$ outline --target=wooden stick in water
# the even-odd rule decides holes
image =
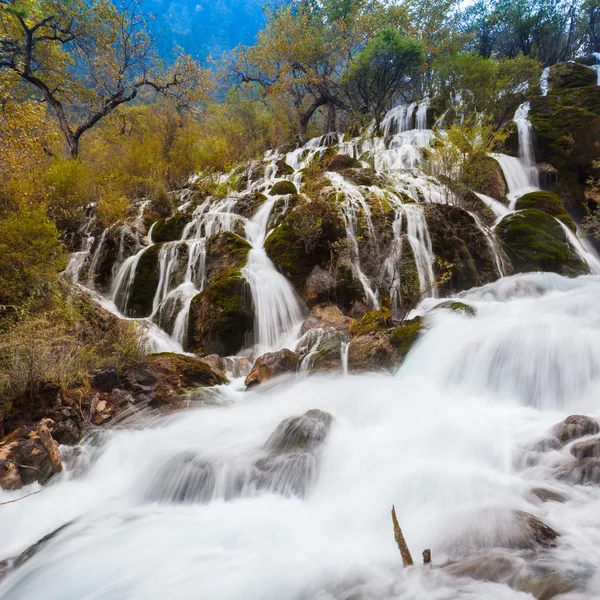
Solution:
[[[394,528],[394,536],[402,558],[404,567],[413,566],[414,564],[411,554],[405,540],[404,536],[400,527],[396,515],[395,508],[393,505],[391,514]]]

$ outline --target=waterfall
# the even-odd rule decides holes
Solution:
[[[402,208],[406,218],[407,226],[407,238],[411,246],[414,255],[419,279],[421,292],[422,296],[437,297],[437,291],[433,267],[435,258],[424,212],[422,207],[415,204],[405,204]]]
[[[344,220],[346,230],[347,244],[354,272],[363,289],[368,306],[373,310],[380,309],[378,291],[374,289],[368,277],[362,270],[357,234],[359,212],[364,219],[368,235],[374,247],[377,245],[376,236],[371,217],[371,211],[363,195],[357,186],[350,183],[337,173],[331,173],[327,175],[335,189],[343,194],[343,200],[341,204],[341,210]],[[375,247],[375,255],[378,252]]]
[[[94,286],[94,279],[96,272],[97,266],[105,246],[106,240],[107,235],[111,228],[105,228],[102,233],[99,241],[96,248],[93,253],[90,262],[88,269],[87,276],[87,281],[86,285],[91,288],[95,287]]]
[[[396,377],[368,374],[305,378],[263,390],[240,391],[234,386],[214,390],[214,404],[159,418],[135,417],[133,430],[123,426],[83,440],[78,453],[62,448],[65,469],[48,487],[0,492],[0,502],[15,500],[31,490],[40,492],[0,510],[0,559],[12,558],[61,527],[0,582],[0,599],[128,598],[213,598],[221,600],[265,600],[274,598],[415,600],[419,598],[513,600],[532,596],[503,584],[506,578],[524,577],[524,586],[557,581],[576,586],[565,598],[592,598],[597,595],[600,543],[596,528],[600,499],[596,486],[573,486],[556,475],[573,463],[569,445],[544,452],[538,441],[548,439],[553,426],[571,413],[598,416],[597,393],[600,383],[600,324],[597,307],[600,279],[593,277],[569,279],[552,274],[529,274],[507,278],[461,295],[477,312],[472,318],[441,309],[427,316],[427,329]],[[313,409],[325,411],[334,418],[322,445],[277,454],[268,443],[281,422]],[[436,567],[403,569],[393,540],[389,512],[393,503],[414,558],[422,548],[431,548]],[[515,521],[512,509],[534,514],[560,533],[555,549],[531,549],[523,521]],[[465,565],[465,559],[478,561],[479,571],[502,564],[502,580],[451,576],[443,564]],[[541,503],[531,491],[540,488],[565,497],[565,501]],[[93,452],[94,460],[84,465],[81,457]]]
[[[263,204],[254,216],[246,225],[246,237],[252,247],[248,255],[247,263],[242,272],[250,287],[255,315],[254,339],[257,355],[286,347],[294,348],[303,318],[302,307],[294,289],[284,276],[276,270],[265,250],[264,245],[268,233],[267,229],[270,213],[280,196],[271,196]]]
[[[86,207],[86,217],[82,226],[77,232],[81,239],[81,245],[79,250],[71,254],[69,261],[65,269],[64,274],[70,279],[72,283],[78,283],[81,272],[85,264],[91,253],[95,238],[92,234],[93,229],[96,223],[95,210],[96,203],[93,203]]]
[[[592,246],[586,243],[586,240],[582,240],[568,227],[564,223],[558,219],[556,219],[565,233],[566,239],[576,252],[583,262],[585,262],[589,268],[591,273],[596,275],[600,275],[600,261]]]
[[[524,167],[529,173],[529,182],[531,187],[539,188],[539,177],[536,165],[535,154],[533,142],[533,128],[528,118],[530,110],[530,103],[526,102],[517,109],[513,120],[517,124],[519,144],[519,157]]]
[[[596,64],[591,67],[596,73],[597,75],[597,85],[600,86],[600,52],[592,53],[596,60]]]
[[[541,93],[542,97],[546,97],[550,89],[549,82],[550,67],[546,67],[542,72],[540,79],[540,85]]]

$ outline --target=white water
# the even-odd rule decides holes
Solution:
[[[82,270],[91,253],[95,238],[92,234],[96,220],[94,212],[95,204],[93,203],[86,207],[86,216],[83,224],[77,233],[81,236],[81,246],[80,250],[72,253],[63,274],[70,279],[72,283],[78,283],[80,276]]]
[[[512,536],[504,511],[515,508],[536,514],[560,533],[556,548],[539,555],[495,550],[518,561],[520,573],[534,567],[573,580],[578,588],[560,600],[593,599],[600,594],[600,487],[571,487],[552,478],[552,467],[570,461],[568,448],[543,454],[526,450],[569,413],[599,414],[597,400],[600,383],[600,321],[597,308],[600,280],[592,276],[571,280],[547,273],[508,278],[462,296],[478,310],[474,319],[447,311],[432,312],[426,333],[396,378],[377,375],[311,378],[256,392],[222,391],[223,406],[200,408],[156,421],[150,427],[106,432],[99,446],[84,446],[87,466],[79,475],[65,473],[39,494],[1,508],[0,515],[0,558],[12,557],[61,525],[74,521],[0,585],[0,598],[8,600],[165,600],[173,598],[208,598],[222,600],[300,599],[305,600],[524,600],[533,598],[496,583],[453,577],[438,569],[418,566],[420,550],[431,547],[434,566],[488,549],[498,540]],[[309,489],[304,497],[233,484],[248,477],[256,460],[265,456],[264,443],[282,419],[317,408],[331,412],[335,420],[320,457],[304,476]],[[181,503],[164,499],[190,475],[189,468],[172,461],[183,451],[214,463],[217,484],[207,500]],[[393,503],[417,567],[403,570],[394,541],[389,511]],[[544,487],[570,496],[566,503],[539,503],[528,493],[532,487]],[[21,496],[31,489],[0,493],[1,502]]]
[[[550,67],[546,67],[542,72],[540,79],[540,84],[541,94],[544,98],[546,96],[550,90],[549,81]]]
[[[294,289],[284,276],[276,270],[263,245],[268,234],[267,228],[270,214],[279,196],[271,196],[263,204],[254,216],[246,225],[246,236],[252,247],[248,255],[246,266],[242,269],[242,273],[247,280],[250,287],[255,315],[254,335],[257,355],[286,347],[294,348],[303,319],[303,312],[301,304]]]
[[[412,204],[403,205],[403,210],[406,217],[407,225],[407,237],[413,251],[417,268],[422,296],[437,297],[437,291],[433,269],[433,265],[435,261],[435,257],[433,253],[431,241],[422,207]]]

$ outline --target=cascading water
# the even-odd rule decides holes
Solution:
[[[596,52],[598,53],[593,53],[593,57],[594,56],[596,60],[596,64],[591,67],[596,73],[597,75],[597,85],[600,86],[600,53]]]
[[[255,323],[254,334],[257,354],[286,347],[294,348],[303,319],[302,307],[294,289],[284,276],[276,270],[265,250],[264,245],[268,233],[267,229],[270,215],[276,202],[283,199],[279,196],[271,196],[264,203],[251,220],[246,223],[246,236],[252,247],[248,255],[247,264],[241,271],[250,286],[255,314]]]
[[[38,494],[2,507],[0,514],[0,559],[12,557],[63,525],[0,583],[1,600],[125,599],[130,600],[198,597],[225,600],[270,600],[274,598],[416,600],[427,597],[443,600],[520,600],[534,596],[509,588],[523,580],[523,590],[561,589],[565,600],[595,599],[600,588],[600,487],[570,485],[555,474],[572,463],[570,445],[546,451],[536,442],[547,437],[553,425],[574,412],[599,417],[597,394],[600,384],[600,320],[596,317],[600,280],[595,277],[568,279],[550,273],[514,276],[461,295],[475,310],[475,317],[435,309],[427,319],[427,331],[395,378],[376,375],[313,377],[259,391],[239,392],[230,387],[221,389],[216,405],[136,424],[136,429],[116,429],[83,442],[92,460],[80,471],[75,457],[66,461],[67,470]],[[268,441],[281,421],[314,408],[329,412],[334,420],[318,455],[300,451],[286,463],[270,454]],[[515,523],[512,510],[531,512],[559,532],[555,547],[544,550],[526,545],[525,531]],[[434,566],[403,569],[394,540],[389,512],[393,503],[415,560],[422,548],[431,548]],[[465,556],[479,565],[480,578],[455,577],[447,563],[460,567]],[[541,502],[531,491],[540,488],[565,497],[563,502]],[[264,482],[264,468],[278,459],[279,477]],[[0,492],[0,501],[11,501],[33,488]],[[503,564],[502,573],[487,566]]]
[[[95,213],[95,204],[90,204],[86,209],[86,216],[83,224],[77,233],[81,238],[81,249],[72,253],[64,273],[73,283],[78,283],[81,272],[85,264],[91,253],[95,239],[94,235],[92,235],[93,229],[96,222]]]
[[[403,211],[406,218],[407,228],[407,237],[412,248],[416,263],[422,296],[437,297],[437,291],[433,269],[435,258],[433,253],[431,241],[422,207],[415,205],[408,204],[403,206]]]

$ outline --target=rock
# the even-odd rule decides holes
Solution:
[[[296,186],[292,182],[287,180],[283,180],[278,182],[274,184],[269,193],[270,196],[281,195],[293,195],[298,193]]]
[[[267,198],[265,195],[258,192],[254,192],[242,195],[237,201],[235,205],[235,209],[236,213],[246,218],[251,218],[256,212],[260,206],[264,203]]]
[[[209,365],[213,370],[223,377],[226,377],[227,366],[223,358],[217,354],[213,354],[206,356],[202,357],[202,361]]]
[[[92,376],[90,382],[92,388],[105,393],[109,393],[119,385],[119,378],[117,370],[115,366],[109,366],[95,372]]]
[[[492,157],[485,155],[478,154],[470,156],[465,166],[465,173],[464,184],[471,189],[501,201],[505,199],[508,191],[508,187],[501,168],[498,162]]]
[[[54,422],[49,419],[43,419],[38,425],[37,430],[37,434],[47,453],[53,473],[57,473],[62,471],[62,461],[58,445],[52,437],[49,426],[54,426]]]
[[[321,329],[311,329],[303,339],[309,344],[310,352],[306,354],[302,360],[301,367],[301,372],[312,373],[320,373],[343,372],[342,353],[342,346],[349,343],[349,339],[347,333],[343,331],[338,331],[331,328]],[[317,345],[316,349],[313,345]]]
[[[281,422],[265,443],[265,449],[276,453],[289,452],[295,450],[314,450],[324,442],[333,422],[333,417],[329,413],[316,409],[307,411],[304,415],[288,418]]]
[[[391,343],[387,332],[374,332],[356,337],[350,342],[348,350],[348,370],[352,373],[356,373],[370,371],[381,371],[389,373],[395,372],[401,364],[401,357]]]
[[[340,331],[349,331],[350,326],[352,319],[345,316],[339,308],[333,304],[318,304],[312,308],[310,313],[304,322],[301,329],[301,335],[312,329],[317,328],[323,328],[328,327]]]
[[[387,308],[383,307],[380,309],[375,311],[371,311],[359,318],[354,320],[351,325],[350,330],[351,335],[355,337],[379,331],[384,331],[388,325],[388,321],[391,321],[391,311]]]
[[[294,174],[294,169],[288,164],[284,160],[280,159],[280,160],[276,161],[276,168],[275,177],[280,178]]]
[[[452,266],[451,275],[441,289],[450,294],[497,280],[498,276],[495,260],[485,235],[479,228],[471,215],[461,208],[449,205],[433,204],[428,204],[423,207],[429,228],[432,244],[432,248],[436,258],[444,261]]]
[[[59,444],[66,445],[75,445],[79,439],[81,432],[79,428],[73,419],[68,419],[56,424],[52,430],[52,436]]]
[[[286,373],[294,373],[297,371],[300,358],[298,354],[288,349],[284,349],[279,351],[265,354],[257,358],[250,374],[246,377],[245,384],[248,388],[265,382],[279,375]]]
[[[14,462],[6,460],[0,460],[0,488],[6,490],[15,490],[20,489],[24,486],[19,473],[19,469]]]
[[[600,458],[594,457],[571,461],[565,465],[556,470],[555,475],[559,480],[573,485],[600,485]]]
[[[152,388],[158,381],[155,375],[146,369],[138,367],[135,367],[128,370],[123,377],[124,386],[135,393],[138,392],[145,392]]]
[[[589,86],[595,86],[597,82],[597,77],[596,73],[584,65],[574,62],[558,63],[551,67],[548,77],[551,92],[555,92],[561,89],[577,88]]]
[[[572,455],[579,459],[594,458],[600,458],[600,438],[594,438],[592,439],[576,443],[569,449]]]
[[[304,300],[310,305],[320,301],[331,296],[336,284],[335,276],[330,269],[325,269],[316,264],[306,279],[304,291]]]
[[[181,212],[177,212],[174,216],[157,221],[152,229],[152,239],[154,243],[159,243],[180,240],[182,237],[183,231],[186,225],[190,222],[191,218],[190,216]]]
[[[541,501],[544,502],[555,502],[562,503],[566,502],[569,498],[567,496],[546,488],[535,488],[531,490],[531,493]]]
[[[456,301],[449,301],[447,302],[443,302],[437,305],[434,309],[443,309],[448,310],[459,313],[466,316],[471,317],[476,316],[476,309],[472,306],[468,304],[462,302]]]
[[[162,385],[167,385],[176,390],[183,390],[194,387],[206,387],[224,384],[228,381],[221,375],[216,372],[205,362],[199,358],[173,353],[160,353],[147,356],[147,367]]]
[[[398,354],[400,359],[403,360],[410,351],[422,333],[423,327],[423,323],[421,317],[417,317],[411,320],[406,321],[399,327],[394,329],[389,332],[389,339],[390,343]]]
[[[576,439],[589,435],[595,435],[600,433],[600,426],[596,420],[583,415],[571,415],[554,427],[552,432],[557,439],[564,445]]]
[[[376,178],[375,173],[372,169],[359,167],[361,168],[348,168],[343,171],[343,175],[345,179],[358,186],[373,186],[376,182]]]
[[[516,272],[547,271],[555,272],[567,276],[576,276],[590,272],[587,265],[582,261],[568,242],[564,230],[556,219],[545,213],[534,209],[527,209],[504,217],[497,227],[496,231]]]
[[[515,210],[535,209],[550,215],[560,220],[572,230],[576,232],[576,227],[574,222],[567,214],[559,196],[554,193],[546,191],[537,191],[526,194],[518,199],[515,206]]]
[[[134,404],[134,399],[132,395],[127,391],[116,388],[111,393],[109,398],[110,404],[118,408],[122,408],[130,404]]]
[[[363,167],[362,163],[358,160],[344,154],[336,154],[330,158],[325,161],[325,166],[326,170],[331,171],[343,171],[347,169],[362,169]]]
[[[523,558],[513,556],[500,552],[493,552],[469,557],[450,562],[440,567],[447,573],[459,577],[468,577],[476,580],[493,582],[507,585],[513,589],[524,593],[540,600],[548,600],[572,590],[577,586],[569,578],[534,562],[528,564]]]
[[[209,283],[203,291],[193,298],[191,303],[186,344],[186,350],[202,354],[234,355],[245,346],[247,334],[251,332],[254,324],[254,311],[249,288],[241,269],[245,266],[250,246],[246,241],[227,231],[219,235],[215,240],[211,240],[207,254],[208,278]]]
[[[151,316],[154,296],[159,283],[160,275],[158,255],[164,244],[160,243],[146,248],[140,256],[136,269],[135,274],[130,290],[126,307],[124,300],[118,294],[115,301],[117,305],[123,313],[130,317],[134,317],[138,318]]]

